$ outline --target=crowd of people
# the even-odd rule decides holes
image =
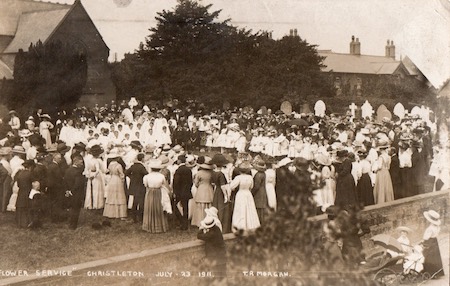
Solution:
[[[319,215],[332,205],[344,207],[379,204],[426,192],[427,177],[434,176],[433,190],[445,189],[450,185],[448,164],[447,142],[440,141],[432,147],[437,137],[435,123],[415,116],[378,121],[373,118],[357,118],[349,113],[342,115],[287,114],[278,111],[245,109],[208,110],[200,104],[191,102],[181,107],[169,107],[127,106],[126,101],[118,105],[114,101],[110,105],[78,108],[70,112],[61,112],[51,116],[40,109],[20,119],[14,109],[0,123],[0,196],[2,211],[15,211],[18,227],[39,227],[46,218],[57,222],[68,218],[70,228],[76,229],[81,208],[101,213],[105,218],[125,220],[142,224],[142,229],[152,233],[166,232],[174,226],[186,230],[191,226],[199,227],[212,217],[223,233],[239,230],[253,231],[263,224],[268,214],[284,207],[282,197],[291,195],[292,190],[283,187],[283,173],[292,172],[302,184],[313,186],[313,199]]]

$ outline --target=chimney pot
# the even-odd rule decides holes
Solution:
[[[356,42],[354,44],[354,54],[356,55],[360,55],[361,53],[361,44],[358,37],[357,39],[356,37]]]
[[[353,34],[351,40],[352,38],[352,42],[354,42],[355,38],[355,36]]]

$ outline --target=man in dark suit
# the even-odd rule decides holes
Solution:
[[[179,220],[181,225],[181,230],[188,230],[188,203],[192,196],[191,190],[193,182],[192,173],[191,169],[186,165],[186,159],[185,155],[179,155],[178,160],[179,168],[175,171],[173,180],[174,198],[174,210],[175,214]],[[181,214],[176,206],[180,201],[183,209],[183,216]]]
[[[125,175],[130,178],[129,194],[133,196],[133,202],[131,212],[132,212],[131,216],[134,222],[142,222],[143,218],[144,204],[146,189],[143,183],[143,177],[148,174],[148,172],[142,162],[144,158],[145,154],[139,153],[136,158],[135,162],[130,168],[125,171]]]
[[[69,208],[69,228],[73,229],[77,229],[78,220],[81,208],[84,201],[85,190],[86,186],[87,178],[83,175],[84,165],[83,158],[77,155],[72,158],[73,162],[72,166],[67,169],[64,176],[65,194],[68,203],[67,204]]]
[[[64,189],[63,172],[61,168],[61,163],[63,159],[60,153],[57,152],[52,154],[53,160],[48,166],[47,171],[47,184],[48,202],[50,206],[50,215],[53,222],[61,221],[63,219],[62,214],[65,193]]]

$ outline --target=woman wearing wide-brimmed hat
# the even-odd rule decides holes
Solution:
[[[222,224],[223,228],[223,233],[227,233],[231,232],[231,201],[230,203],[231,190],[229,184],[230,179],[230,175],[228,167],[229,161],[223,154],[219,153],[213,156],[211,163],[216,167],[213,175],[215,188],[212,205],[218,210],[218,217]]]
[[[100,156],[104,152],[103,148],[99,145],[95,145],[90,148],[90,153],[92,156],[90,159],[86,160],[86,172],[88,179],[84,207],[87,209],[101,209],[104,207],[105,191],[105,178],[106,168],[105,163]]]
[[[204,162],[201,162],[200,157],[198,161],[198,171],[194,177],[194,185],[197,189],[193,197],[195,204],[192,215],[192,219],[191,224],[199,227],[201,222],[205,216],[204,209],[211,207],[213,200],[214,189],[212,184],[213,180],[213,171],[214,167],[211,163],[211,158],[207,157],[204,157]]]
[[[378,160],[374,164],[372,168],[373,171],[376,172],[376,177],[373,191],[375,204],[393,201],[394,199],[394,195],[392,181],[389,171],[390,166],[391,162],[391,158],[388,153],[389,147],[389,141],[378,142],[377,148],[380,153]]]
[[[54,126],[50,121],[51,118],[50,117],[48,114],[44,114],[40,116],[42,120],[40,124],[39,125],[39,132],[40,134],[44,139],[46,143],[45,144],[46,147],[50,147],[52,143],[51,139],[51,135],[49,130],[54,128]]]
[[[240,174],[234,178],[230,184],[231,189],[235,189],[238,188],[235,199],[234,203],[234,207],[232,219],[232,230],[235,231],[243,230],[244,231],[251,231],[256,229],[260,226],[260,222],[251,190],[253,187],[253,178],[251,174],[251,169],[252,167],[250,163],[245,161],[238,166],[238,169]]]
[[[434,210],[428,210],[423,213],[424,217],[429,223],[429,225],[424,232],[422,243],[424,248],[423,253],[424,258],[425,256],[424,268],[424,272],[427,272],[432,275],[433,278],[439,277],[444,275],[443,266],[437,238],[438,238],[440,232],[441,218],[439,213]]]
[[[352,167],[352,162],[348,159],[348,150],[338,150],[337,153],[337,158],[335,164],[336,171],[337,175],[336,184],[336,192],[335,205],[343,207],[354,206],[358,203],[354,178],[351,173]]]
[[[169,228],[168,218],[166,213],[172,214],[170,199],[166,200],[168,193],[168,184],[164,176],[160,171],[163,167],[161,161],[157,159],[152,159],[147,162],[148,174],[143,177],[144,186],[146,187],[146,193],[144,203],[143,223],[142,228],[144,230],[151,233],[158,233],[167,232]]]
[[[14,134],[17,135],[20,128],[20,120],[18,116],[17,117],[17,113],[15,110],[11,110],[9,113],[10,119],[8,123],[10,126]]]

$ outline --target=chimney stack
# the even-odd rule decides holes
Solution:
[[[353,55],[360,55],[361,53],[361,45],[359,41],[359,37],[358,39],[357,37],[355,41],[355,37],[353,34],[352,39],[352,41],[350,43],[350,54]]]
[[[391,40],[390,47],[390,57],[394,59],[395,61],[395,46],[393,40]]]
[[[388,57],[395,59],[395,46],[393,41],[388,39],[387,42],[385,49],[385,56]]]
[[[298,36],[297,33],[297,29],[294,29],[294,36],[297,37]]]
[[[290,35],[292,38],[293,34],[293,29],[290,29]]]

